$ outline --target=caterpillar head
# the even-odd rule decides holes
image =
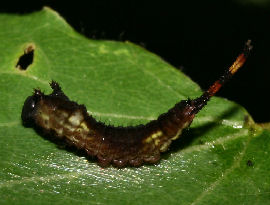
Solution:
[[[36,113],[36,109],[37,105],[42,98],[44,94],[40,91],[41,90],[36,89],[33,95],[28,97],[27,98],[24,103],[21,116],[22,121],[24,126],[31,127],[33,125],[34,121],[34,117]]]

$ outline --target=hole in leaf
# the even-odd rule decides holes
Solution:
[[[252,167],[254,164],[255,163],[250,160],[247,161],[247,166]]]
[[[31,65],[33,63],[34,53],[34,47],[33,45],[29,45],[24,51],[24,54],[21,56],[20,57],[16,65],[16,69],[17,68],[21,70],[26,70],[30,64]]]

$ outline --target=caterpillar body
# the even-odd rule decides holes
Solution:
[[[243,52],[237,58],[231,67],[206,91],[198,98],[191,100],[183,100],[178,103],[166,113],[159,116],[157,120],[154,120],[144,125],[125,127],[121,127],[109,126],[95,120],[92,116],[88,114],[85,106],[72,101],[66,96],[57,82],[53,81],[49,84],[53,90],[52,94],[46,95],[38,89],[35,89],[33,95],[28,97],[24,103],[21,116],[23,124],[27,127],[35,127],[50,135],[63,140],[68,144],[74,146],[79,149],[85,150],[86,154],[97,158],[99,165],[104,167],[112,164],[117,167],[134,166],[140,166],[145,163],[157,163],[160,159],[160,154],[166,151],[173,140],[176,140],[181,134],[183,129],[189,126],[197,113],[206,105],[209,100],[220,88],[226,81],[230,79],[233,75],[244,63],[252,47],[248,41]]]

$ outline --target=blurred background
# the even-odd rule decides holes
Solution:
[[[230,66],[242,49],[246,40],[251,39],[254,46],[252,53],[245,65],[218,95],[234,101],[245,107],[257,122],[265,122],[270,121],[270,102],[269,98],[270,86],[270,0],[208,0],[180,1],[146,1],[141,3],[137,1],[109,1],[101,0],[83,1],[79,0],[73,1],[55,1],[51,0],[29,1],[10,1],[0,5],[0,12],[22,14],[40,10],[44,6],[48,6],[60,13],[74,29],[89,38],[123,41],[130,41],[140,45],[159,56],[188,75],[204,89],[205,89],[223,73],[224,69]]]

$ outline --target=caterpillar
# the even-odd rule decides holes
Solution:
[[[38,89],[35,89],[33,95],[28,97],[24,103],[21,115],[22,122],[25,127],[32,127],[40,129],[44,132],[59,139],[63,140],[69,145],[75,146],[78,150],[84,150],[88,156],[96,157],[99,165],[105,167],[111,164],[119,168],[127,166],[140,166],[146,163],[157,163],[160,159],[161,153],[166,151],[173,140],[178,139],[183,130],[191,124],[195,116],[207,103],[212,96],[216,94],[225,82],[227,82],[245,62],[249,53],[252,48],[250,39],[245,45],[243,52],[239,55],[235,61],[218,80],[213,83],[200,97],[192,100],[183,100],[178,103],[166,113],[162,114],[156,119],[144,125],[122,127],[110,126],[96,120],[92,116],[88,114],[85,106],[72,101],[65,95],[60,86],[56,81],[52,81],[50,85],[53,90],[51,94],[46,95]]]

